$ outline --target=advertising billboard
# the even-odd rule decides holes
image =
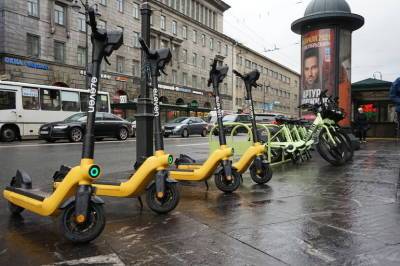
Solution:
[[[319,29],[321,30],[316,30],[305,33],[302,37],[302,71],[301,94],[301,104],[308,103],[312,104],[319,103],[319,96],[322,90],[328,90],[328,95],[332,95],[334,91],[335,75],[335,29]]]

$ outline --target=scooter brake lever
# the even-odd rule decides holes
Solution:
[[[108,59],[107,57],[104,57],[105,62],[109,65],[111,66],[111,64]]]

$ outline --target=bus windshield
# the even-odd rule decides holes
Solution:
[[[64,120],[66,122],[73,122],[82,121],[86,119],[86,113],[78,113],[76,114],[75,114],[69,117]]]

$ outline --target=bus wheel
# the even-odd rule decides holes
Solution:
[[[1,132],[1,140],[7,142],[11,142],[15,140],[17,135],[16,131],[12,127],[6,126],[8,127],[3,128]]]

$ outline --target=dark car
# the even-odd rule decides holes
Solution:
[[[72,142],[78,142],[83,140],[87,117],[87,113],[77,113],[67,118],[63,121],[45,124],[39,128],[39,137],[49,142],[53,142],[59,139],[68,139]],[[106,137],[116,138],[120,140],[125,140],[133,134],[132,125],[131,123],[115,115],[108,113],[98,112],[96,113],[95,128],[95,136],[98,141]]]
[[[189,137],[189,135],[198,134],[199,134],[204,137],[207,135],[207,125],[208,125],[205,121],[200,118],[196,117],[179,117],[164,125],[163,129],[164,133],[164,137],[168,137],[171,135],[179,135],[183,137]]]
[[[262,114],[255,114],[256,122],[262,124],[275,124],[276,121],[274,120],[280,115],[274,114],[266,114],[260,113]]]
[[[251,122],[251,120],[250,115],[246,114],[231,114],[223,117],[223,121],[225,134],[231,134],[232,131],[235,126],[227,125],[225,124],[228,123],[232,123],[234,122],[246,124],[250,124]],[[235,135],[238,133],[247,133],[247,129],[244,127],[238,127],[235,131]],[[218,129],[217,127],[214,131],[214,135],[218,135]]]

